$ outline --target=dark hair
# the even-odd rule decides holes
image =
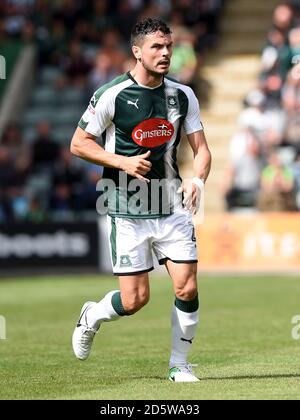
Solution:
[[[131,46],[136,45],[142,41],[145,36],[159,31],[166,35],[168,35],[172,33],[171,29],[169,28],[165,22],[160,19],[156,18],[145,18],[134,26],[131,33]]]

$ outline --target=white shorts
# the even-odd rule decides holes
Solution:
[[[116,275],[126,275],[139,274],[153,270],[154,266],[153,261],[153,251],[158,260],[159,264],[164,264],[169,259],[177,263],[197,263],[197,250],[194,225],[191,215],[187,212],[178,212],[166,217],[151,219],[133,219],[108,216],[108,230],[113,272]]]

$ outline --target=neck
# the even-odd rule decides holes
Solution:
[[[138,83],[145,86],[153,88],[160,86],[162,84],[164,76],[160,75],[152,74],[148,71],[139,63],[137,63],[136,67],[131,71],[130,72],[132,76],[137,82]]]

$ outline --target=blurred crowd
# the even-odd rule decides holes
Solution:
[[[137,20],[144,17],[162,17],[171,25],[175,40],[173,60],[170,75],[196,89],[198,80],[199,71],[205,56],[206,49],[215,45],[218,40],[219,20],[225,0],[27,0],[2,0],[0,4],[0,45],[13,39],[36,45],[38,54],[37,75],[45,67],[57,70],[57,75],[51,83],[51,88],[59,94],[69,87],[84,90],[86,103],[94,91],[120,74],[131,69],[134,64],[129,43],[131,29]],[[68,145],[61,145],[56,141],[50,121],[41,119],[37,123],[34,138],[29,143],[24,139],[22,123],[8,125],[0,142],[0,222],[29,220],[39,222],[55,215],[59,218],[68,218],[71,213],[80,216],[81,211],[90,210],[94,212],[97,196],[96,185],[101,175],[101,168],[79,162],[75,158],[71,158]]]
[[[266,44],[262,51],[261,64],[261,70],[257,85],[245,98],[245,108],[239,117],[239,130],[231,140],[230,155],[230,163],[223,181],[222,189],[228,210],[232,210],[252,208],[262,211],[300,211],[300,67],[300,7],[300,0],[293,0],[277,6],[274,12],[272,26],[268,32]]]
[[[7,127],[0,148],[0,221],[24,221],[41,222],[50,218],[50,213],[59,220],[70,218],[72,212],[76,213],[85,210],[94,211],[98,194],[95,187],[101,176],[101,169],[95,165],[89,164],[80,165],[75,163],[68,146],[61,147],[51,139],[50,124],[45,121],[38,123],[37,136],[34,142],[29,147],[22,139],[22,131],[14,124]]]
[[[64,74],[64,83],[88,84],[92,90],[121,72],[131,65],[130,37],[131,29],[137,20],[148,16],[155,17],[163,17],[173,29],[175,40],[174,55],[171,72],[174,76],[191,85],[198,76],[197,67],[201,64],[206,48],[215,44],[218,38],[219,20],[225,0],[67,0],[2,0],[0,6],[0,43],[9,38],[19,38],[25,42],[34,42],[38,47],[40,64],[50,64],[60,67]]]

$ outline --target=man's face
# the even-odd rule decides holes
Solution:
[[[169,72],[170,64],[172,53],[173,44],[171,35],[167,35],[162,33],[158,31],[158,32],[151,34],[145,36],[141,45],[137,47],[134,47],[135,56],[138,58],[146,70],[155,75],[164,75]]]

